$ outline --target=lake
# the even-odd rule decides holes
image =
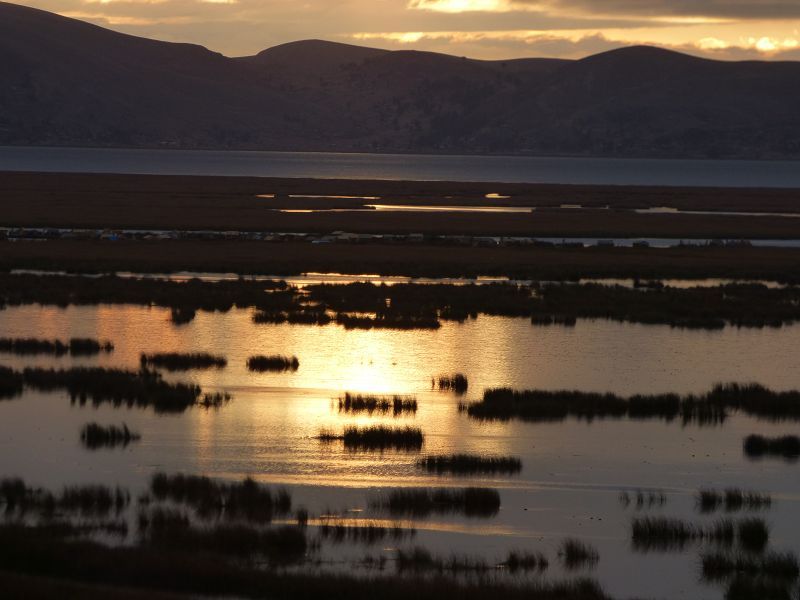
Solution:
[[[25,147],[0,147],[0,171],[88,172],[94,173],[247,176],[302,178],[335,178],[578,184],[800,188],[800,163],[793,161],[687,160],[464,156],[272,152],[156,150]]]
[[[177,415],[156,415],[152,410],[72,405],[66,393],[27,392],[19,399],[0,401],[0,475],[24,477],[30,484],[54,488],[67,483],[120,484],[140,493],[154,472],[202,474],[225,479],[253,478],[289,488],[297,505],[306,506],[312,515],[334,512],[347,522],[390,523],[417,530],[414,539],[381,544],[368,551],[390,557],[397,548],[421,546],[446,556],[454,551],[492,561],[512,549],[543,551],[552,561],[547,577],[564,576],[555,556],[564,537],[577,536],[597,547],[601,558],[595,569],[580,573],[595,578],[616,597],[721,598],[724,590],[700,580],[698,543],[681,552],[635,552],[630,543],[630,522],[637,515],[673,516],[709,524],[715,517],[696,513],[695,494],[699,488],[740,486],[773,494],[775,505],[763,515],[772,526],[771,548],[800,550],[800,483],[796,464],[772,459],[754,463],[743,456],[742,441],[750,433],[790,434],[796,427],[735,415],[720,426],[708,427],[661,421],[601,420],[590,423],[573,419],[548,423],[476,421],[457,409],[460,402],[478,400],[486,387],[566,389],[620,393],[705,392],[716,382],[758,382],[780,391],[800,388],[800,327],[700,331],[582,319],[573,327],[532,327],[529,320],[482,316],[462,324],[447,322],[437,331],[347,330],[337,326],[254,325],[251,310],[235,309],[225,313],[198,312],[194,321],[180,328],[170,323],[167,309],[125,305],[68,307],[26,305],[0,310],[2,336],[49,338],[92,337],[114,341],[115,352],[89,358],[21,357],[0,353],[0,365],[58,367],[85,365],[138,368],[140,352],[211,352],[227,356],[226,369],[164,375],[170,381],[194,381],[209,391],[228,391],[234,400],[217,410],[194,408]],[[460,486],[481,485],[499,489],[503,505],[496,517],[486,519],[447,515],[391,520],[370,505],[389,489],[413,486]],[[321,430],[380,423],[419,426],[426,435],[422,452],[354,453],[316,439]],[[462,478],[427,474],[414,464],[421,455],[460,452],[521,457],[522,473]],[[416,395],[420,410],[400,417],[341,414],[336,400],[346,392]],[[142,441],[122,450],[88,452],[79,444],[79,429],[87,422],[124,423],[143,434]],[[246,357],[257,353],[296,355],[301,363],[297,372],[256,374],[246,370]],[[320,569],[357,569],[363,546],[322,544]],[[463,371],[471,384],[465,397],[431,389],[432,376]],[[619,503],[621,492],[664,491],[666,504],[639,509]]]

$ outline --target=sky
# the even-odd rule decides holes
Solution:
[[[282,43],[304,39],[321,39],[391,49],[427,50],[482,59],[501,59],[525,57],[578,58],[627,45],[650,44],[719,59],[800,60],[800,0],[65,0],[20,0],[22,4],[77,18],[126,33],[170,41],[197,43],[229,56],[245,56]]]

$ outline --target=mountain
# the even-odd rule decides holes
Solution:
[[[22,6],[0,2],[0,144],[67,145],[340,151],[425,152],[666,157],[800,158],[800,62],[718,62],[651,47],[627,47],[575,61],[548,59],[481,61],[427,52],[382,50],[317,40],[297,42],[271,48],[251,57],[229,58],[196,45],[162,42],[121,34],[90,24]]]

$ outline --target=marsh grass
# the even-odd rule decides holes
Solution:
[[[126,447],[131,443],[141,439],[140,434],[131,431],[124,422],[120,427],[113,425],[107,426],[103,426],[93,422],[86,425],[82,428],[80,436],[81,441],[85,447],[92,450],[103,448],[111,448],[119,446]]]
[[[216,524],[209,526],[195,526],[185,514],[178,511],[160,508],[156,508],[146,512],[140,512],[138,519],[139,531],[141,542],[152,547],[201,552],[246,558],[261,556],[266,557],[272,562],[285,563],[297,562],[303,559],[307,546],[307,541],[302,528],[287,526],[263,529],[243,524]]]
[[[24,389],[24,379],[22,375],[11,368],[0,366],[0,399],[4,399],[13,398],[21,395]]]
[[[383,426],[374,426],[361,428],[354,426],[347,426],[341,435],[328,430],[322,430],[317,437],[320,441],[327,442],[342,441],[345,449],[356,451],[373,451],[394,450],[410,452],[419,451],[424,443],[424,436],[421,429],[407,426],[395,428]]]
[[[535,571],[542,573],[549,568],[549,562],[546,556],[540,552],[514,551],[510,551],[500,566],[506,569],[511,573]]]
[[[323,522],[318,529],[320,538],[333,543],[342,543],[347,542],[371,545],[383,542],[387,540],[400,541],[416,536],[416,530],[398,527],[386,527],[371,523],[360,525],[354,525],[343,522]]]
[[[172,307],[170,313],[170,322],[177,326],[182,326],[191,323],[196,317],[196,309],[188,307]]]
[[[752,518],[742,520],[737,523],[730,519],[720,519],[707,526],[701,526],[673,518],[650,517],[634,519],[632,523],[632,542],[635,550],[644,552],[655,551],[670,551],[681,550],[690,544],[697,542],[708,542],[731,548],[737,541],[743,549],[756,552],[763,550],[769,538],[769,528],[763,520]]]
[[[415,488],[394,490],[371,504],[375,508],[386,511],[395,516],[425,517],[436,514],[458,513],[468,517],[487,518],[495,516],[499,512],[501,504],[500,495],[496,489],[471,487],[460,489],[428,488]]]
[[[111,353],[114,349],[114,344],[108,341],[100,341],[88,338],[73,338],[66,342],[58,340],[46,340],[31,338],[0,338],[0,352],[10,353],[20,355],[36,355],[45,354],[58,357],[68,354],[75,356],[89,356],[103,353]]]
[[[767,494],[743,490],[738,488],[729,488],[722,492],[710,489],[700,490],[697,495],[697,505],[701,513],[712,513],[720,509],[729,512],[736,512],[744,510],[753,511],[767,509],[772,506],[772,498]]]
[[[737,530],[739,542],[743,549],[753,552],[760,552],[764,550],[769,540],[769,529],[766,523],[762,519],[752,518],[742,520],[738,523]]]
[[[116,407],[122,406],[147,408],[151,406],[158,412],[181,412],[197,403],[201,393],[200,386],[182,383],[168,383],[157,373],[144,370],[136,372],[117,369],[95,368],[75,368],[63,370],[32,368],[26,368],[23,372],[25,385],[41,391],[66,390],[73,401],[83,405],[90,399],[95,406],[108,403]]]
[[[291,497],[286,490],[279,489],[275,491],[248,478],[240,482],[229,483],[213,480],[207,477],[184,475],[180,474],[171,476],[163,473],[157,473],[152,478],[150,484],[150,492],[157,501],[170,501],[176,504],[190,506],[203,518],[220,518],[267,523],[277,516],[284,516],[291,513],[292,504]]]
[[[703,577],[711,581],[717,581],[738,575],[746,575],[752,577],[767,577],[784,580],[793,581],[800,576],[800,568],[797,557],[792,553],[783,553],[771,552],[760,555],[745,552],[729,553],[712,552],[701,555]]]
[[[398,416],[408,413],[415,414],[418,407],[416,398],[412,396],[383,396],[365,395],[346,393],[345,396],[338,399],[338,404],[339,412],[350,413],[360,413],[365,412],[369,414],[376,413],[385,414],[391,412],[394,416]]]
[[[725,594],[725,600],[797,600],[797,595],[791,583],[772,578],[756,577],[745,575],[734,575],[731,580]]]
[[[614,394],[571,391],[517,390],[506,388],[486,389],[481,401],[467,404],[463,409],[473,418],[488,420],[503,420],[518,419],[537,422],[561,421],[571,417],[587,421],[610,418],[639,420],[658,419],[670,422],[678,419],[684,424],[694,424],[702,426],[722,424],[733,410],[758,418],[775,421],[800,419],[800,391],[775,392],[756,384],[718,384],[705,394],[699,395],[658,394],[624,397]]]
[[[793,435],[771,438],[759,435],[750,435],[744,440],[743,447],[745,455],[749,458],[754,459],[766,457],[779,457],[793,462],[800,458],[800,437]]]
[[[637,510],[656,508],[663,507],[667,501],[667,497],[665,493],[660,491],[646,491],[638,490],[634,492],[624,491],[620,493],[619,499],[622,506],[626,508],[633,504]]]
[[[141,368],[146,369],[152,367],[164,369],[168,371],[186,371],[194,369],[202,370],[215,368],[222,369],[227,365],[227,361],[225,357],[213,355],[208,353],[158,353],[148,354],[142,353],[140,357]]]
[[[408,330],[436,330],[440,328],[441,324],[435,316],[400,315],[394,314],[375,317],[350,314],[346,313],[340,313],[336,315],[335,322],[348,330],[360,329],[360,330],[383,329]]]
[[[558,554],[565,568],[570,571],[586,568],[593,568],[599,560],[599,554],[595,548],[579,540],[572,538],[568,538],[562,542]]]
[[[28,486],[23,479],[15,478],[0,479],[0,505],[4,505],[4,512],[8,515],[23,516],[33,514],[47,518],[64,513],[76,514],[89,517],[104,516],[112,512],[119,514],[130,505],[130,495],[127,490],[97,485],[67,486],[58,495],[47,490]]]
[[[306,308],[301,310],[279,311],[268,311],[260,310],[253,314],[253,322],[257,324],[281,324],[286,323],[291,324],[324,326],[331,323],[334,319],[323,309],[310,309]]]
[[[270,356],[259,355],[251,356],[247,361],[247,368],[253,372],[272,372],[297,371],[299,367],[299,360],[293,356],[292,357],[276,355]]]
[[[464,395],[467,391],[469,386],[467,377],[461,373],[457,373],[452,375],[442,375],[434,380],[434,387],[443,391],[452,391],[459,395]]]
[[[522,468],[522,463],[520,459],[515,457],[485,457],[476,455],[458,454],[448,456],[444,455],[430,456],[421,459],[416,463],[419,467],[433,473],[442,474],[468,475],[477,474],[492,474],[496,473],[507,474],[518,474]]]

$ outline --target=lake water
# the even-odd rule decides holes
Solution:
[[[628,159],[409,155],[321,153],[107,149],[73,148],[0,147],[0,171],[92,172],[103,173],[287,177],[296,178],[338,178],[582,184],[693,186],[800,188],[800,163],[795,161],[666,160],[648,159]]]
[[[16,400],[0,401],[0,476],[20,475],[32,484],[53,487],[66,483],[118,483],[139,492],[155,470],[240,479],[248,474],[263,482],[285,485],[312,515],[333,511],[352,521],[387,519],[369,504],[388,489],[401,487],[486,485],[500,490],[503,509],[492,519],[439,516],[400,523],[418,530],[414,540],[392,543],[392,547],[422,546],[448,557],[455,547],[459,553],[496,560],[510,549],[541,550],[550,558],[549,578],[562,576],[556,557],[558,545],[567,536],[577,536],[598,548],[601,558],[595,570],[585,572],[617,597],[720,599],[724,591],[699,581],[699,545],[678,553],[636,553],[630,546],[630,521],[634,515],[653,514],[709,522],[713,517],[697,515],[693,496],[699,488],[741,486],[773,494],[776,504],[764,516],[772,526],[771,548],[800,550],[800,482],[796,465],[772,459],[754,464],[743,457],[742,440],[747,434],[790,434],[796,427],[735,416],[719,427],[682,426],[676,423],[607,420],[590,423],[568,420],[560,423],[476,422],[457,409],[462,397],[431,390],[431,376],[463,371],[471,383],[465,400],[477,400],[485,388],[498,386],[616,392],[621,394],[707,391],[715,382],[756,381],[778,390],[800,389],[800,325],[773,329],[727,329],[709,332],[581,319],[575,328],[531,326],[527,319],[483,317],[461,324],[445,322],[439,331],[348,331],[337,326],[255,325],[250,309],[218,313],[199,312],[193,323],[176,328],[165,309],[120,305],[61,308],[33,305],[0,310],[1,336],[50,338],[93,337],[114,341],[114,353],[82,359],[0,355],[0,364],[12,367],[98,365],[137,369],[141,351],[214,352],[228,357],[226,369],[166,375],[169,380],[193,380],[209,391],[226,390],[235,398],[219,410],[191,409],[180,415],[155,415],[152,410],[72,406],[66,394],[31,392]],[[321,429],[372,424],[418,425],[426,435],[422,454],[466,452],[487,455],[521,456],[524,468],[518,476],[439,477],[421,472],[415,465],[419,453],[351,453],[314,439]],[[346,391],[416,395],[420,404],[416,415],[399,417],[341,415],[335,400]],[[89,453],[79,445],[79,428],[88,421],[127,424],[144,435],[142,441],[122,450]],[[297,355],[301,367],[294,373],[251,374],[244,365],[248,356],[259,353]],[[666,505],[639,512],[618,502],[622,490],[665,490]],[[364,547],[322,547],[332,569],[364,556]],[[392,556],[393,548],[379,545],[369,551]]]

